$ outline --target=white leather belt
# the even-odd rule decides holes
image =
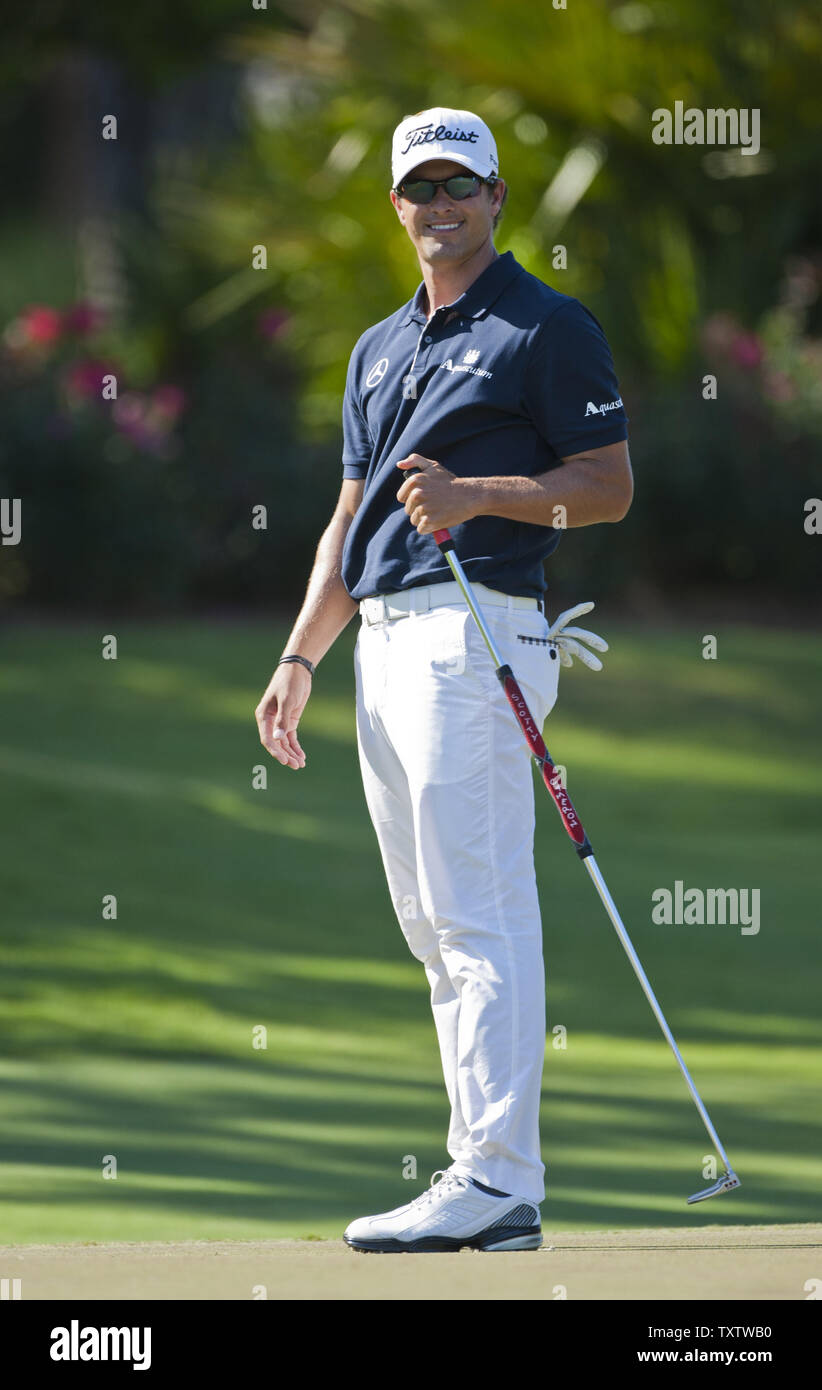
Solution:
[[[464,605],[465,601],[462,591],[455,580],[431,585],[420,585],[395,593],[370,597],[360,601],[359,608],[363,621],[369,626],[379,622],[390,621],[405,617],[412,613],[422,613],[439,606],[459,604]],[[511,609],[543,609],[543,600],[530,597],[509,595],[486,586],[481,583],[473,583],[473,588],[481,605],[504,607]]]

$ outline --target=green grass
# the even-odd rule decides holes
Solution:
[[[424,974],[408,951],[392,913],[359,779],[354,732],[351,624],[320,668],[301,731],[309,765],[296,773],[269,762],[258,743],[252,711],[286,635],[282,627],[242,622],[117,625],[119,660],[100,659],[103,625],[36,625],[7,628],[0,677],[2,808],[0,1027],[0,1241],[25,1242],[336,1236],[351,1217],[408,1201],[449,1158],[444,1146],[448,1112]],[[642,631],[610,622],[606,671],[565,671],[545,736],[594,843],[599,864],[744,1187],[723,1201],[687,1208],[711,1145],[615,934],[544,793],[538,796],[537,865],[544,919],[549,1019],[542,1125],[548,1194],[542,1217],[548,1229],[818,1220],[822,1209],[820,1001],[818,881],[822,758],[815,732],[822,687],[822,653],[806,635],[739,627],[719,631],[719,660],[701,659],[701,632]],[[735,926],[657,926],[651,922],[651,893],[682,878],[686,886],[760,888],[761,932],[744,937]],[[252,768],[268,765],[268,790],[251,790]],[[103,895],[117,894],[117,920],[102,919]],[[417,1158],[418,1182],[402,1181],[406,1156]],[[117,1180],[102,1178],[105,1155],[117,1158]],[[567,1028],[567,1048],[553,1047],[554,1025]],[[267,1048],[252,1046],[255,1026],[267,1028]]]

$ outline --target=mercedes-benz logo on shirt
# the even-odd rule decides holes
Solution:
[[[374,387],[381,381],[385,374],[389,364],[389,358],[383,357],[373,366],[369,372],[365,383],[367,387]]]

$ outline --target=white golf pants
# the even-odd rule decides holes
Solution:
[[[545,1199],[544,1168],[540,1155],[539,1109],[545,1046],[545,985],[540,911],[533,858],[534,788],[531,753],[494,672],[494,664],[467,605],[459,602],[368,625],[362,620],[355,651],[358,748],[366,802],[375,829],[394,909],[409,948],[426,969],[451,1115],[446,1146],[455,1172],[538,1203]],[[503,661],[511,665],[539,728],[556,701],[560,661],[554,648],[544,642],[549,624],[540,610],[483,605],[484,585],[473,586]]]

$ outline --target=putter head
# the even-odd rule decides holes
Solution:
[[[714,1196],[722,1194],[740,1186],[741,1182],[737,1175],[732,1171],[728,1171],[713,1184],[702,1191],[688,1197],[687,1203],[691,1204],[702,1201]]]

